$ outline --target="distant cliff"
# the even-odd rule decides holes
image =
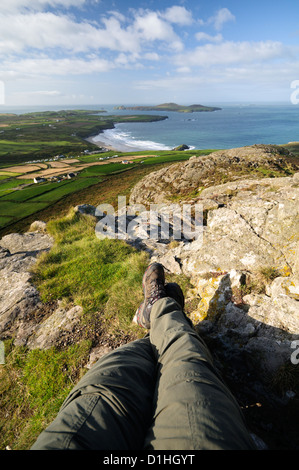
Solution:
[[[150,111],[168,111],[185,113],[202,112],[213,112],[222,109],[217,107],[212,107],[200,105],[196,105],[184,106],[173,103],[165,103],[160,105],[152,106],[140,106],[132,107],[118,106],[113,109],[120,110],[127,110]]]

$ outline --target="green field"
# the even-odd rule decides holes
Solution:
[[[0,198],[4,196],[3,195],[7,190],[11,190],[18,187],[19,186],[23,186],[21,185],[32,183],[32,180],[28,180],[24,179],[25,180],[13,179],[9,179],[9,181],[6,177],[5,180],[0,180],[3,182],[0,182]]]
[[[82,177],[86,177],[98,175],[105,175],[112,174],[116,172],[121,172],[126,171],[137,165],[133,165],[127,166],[120,163],[110,163],[103,165],[99,166],[95,166],[89,167],[82,171],[80,175],[78,176]]]
[[[0,216],[0,227],[4,227],[10,223],[12,221],[13,217],[5,216]]]
[[[14,192],[9,194],[2,197],[0,203],[7,200],[14,202],[24,202],[37,196],[44,194],[48,194],[48,192],[52,191],[57,188],[58,183],[46,183],[44,184],[36,185],[32,185],[26,189],[14,191]],[[59,184],[64,185],[68,183],[68,181],[64,181]]]
[[[76,180],[64,181],[60,183],[55,183],[43,184],[39,186],[33,184],[31,187],[21,190],[17,190],[4,195],[0,200],[0,228],[3,228],[8,225],[12,224],[37,212],[58,201],[71,193],[79,191],[95,184],[99,183],[100,179],[95,177],[96,178],[84,178]]]
[[[56,183],[56,188],[48,192],[35,197],[31,199],[31,202],[41,202],[46,201],[52,203],[59,200],[63,197],[74,192],[87,188],[100,182],[100,178],[82,178],[82,180],[77,180],[69,182],[65,184],[60,183]]]
[[[17,203],[6,201],[0,203],[0,218],[1,218],[0,222],[4,224],[0,228],[6,227],[7,223],[11,223],[36,213],[45,208],[49,203]],[[8,219],[9,216],[12,219]]]

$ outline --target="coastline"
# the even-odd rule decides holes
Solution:
[[[91,136],[85,140],[99,147],[100,148],[104,148],[111,151],[128,153],[129,152],[154,151],[171,150],[172,148],[151,140],[136,140],[129,134],[120,130],[115,126],[113,129],[107,129],[101,132],[97,135]]]
[[[98,136],[91,136],[93,137],[86,138],[84,139],[88,142],[94,145],[95,145],[100,148],[104,148],[111,151],[119,151],[119,150],[112,146],[105,144],[105,143],[94,139]]]

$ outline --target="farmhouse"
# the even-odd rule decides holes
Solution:
[[[37,177],[35,178],[34,179],[34,183],[39,184],[37,183],[41,183],[47,181],[45,178]]]

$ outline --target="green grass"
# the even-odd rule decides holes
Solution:
[[[38,202],[47,201],[52,203],[58,201],[63,197],[70,194],[81,190],[87,188],[100,182],[99,178],[84,178],[67,182],[55,183],[55,188],[48,192],[39,195],[31,199],[31,202]]]
[[[0,228],[4,227],[12,221],[13,217],[7,216],[0,216]]]
[[[119,309],[116,307],[118,294],[128,294],[128,306],[124,308],[123,300],[118,304],[122,311],[121,327],[124,328],[129,325],[136,308],[136,297],[131,295],[130,291],[136,293],[137,286],[141,286],[142,275],[147,262],[147,255],[138,252],[123,241],[113,240],[98,240],[95,235],[95,219],[78,215],[72,211],[67,217],[49,223],[49,232],[57,240],[52,250],[41,258],[35,269],[34,281],[40,290],[43,301],[62,300],[66,302],[74,302],[82,306],[86,313],[93,313],[97,311],[105,311],[108,317],[113,316],[115,321],[117,316],[114,312]],[[106,306],[108,300],[113,303],[113,310]],[[140,288],[140,301],[142,293]]]
[[[30,187],[22,190],[8,191],[0,198],[0,228],[4,228],[4,227],[36,213],[52,204],[73,193],[99,183],[100,179],[95,177],[93,178],[84,178],[76,180],[66,180],[59,183],[47,183],[39,185],[33,185]]]
[[[176,155],[175,151],[173,155],[164,155],[153,157],[149,157],[145,159],[138,159],[138,161],[143,161],[143,164],[148,165],[159,163],[171,162],[184,161],[188,160],[190,157],[190,155],[187,155],[183,153],[177,154]]]
[[[122,240],[98,239],[95,234],[96,218],[78,214],[72,209],[66,217],[49,222],[47,230],[55,240],[55,244],[49,252],[42,255],[33,269],[33,281],[41,294],[41,298],[45,302],[60,300],[66,303],[74,303],[83,307],[85,314],[92,314],[96,312],[101,312],[105,319],[111,321],[110,325],[128,333],[131,328],[131,322],[137,307],[143,298],[142,285],[142,278],[149,261],[148,253],[138,251]]]
[[[6,180],[2,182],[0,182],[0,198],[4,191],[10,190],[18,187],[19,186],[32,183],[32,180],[24,179],[14,179],[8,180],[6,177]]]
[[[80,173],[80,177],[86,177],[98,175],[106,175],[121,171],[125,171],[129,169],[129,168],[121,163],[107,163],[107,164],[92,166],[87,168]],[[130,165],[131,168],[134,165]]]
[[[20,219],[26,217],[39,211],[45,208],[49,203],[17,203],[6,201],[0,203],[0,216],[7,216],[15,218],[19,220]]]
[[[28,351],[24,348],[15,348],[8,340],[5,344],[6,356],[6,363],[0,367],[0,449],[5,449],[8,445],[14,450],[27,450],[32,446],[38,436],[50,421],[54,419],[62,403],[74,385],[75,381],[79,378],[83,365],[86,361],[90,348],[90,342],[86,341],[78,345],[74,345],[63,351],[59,351],[54,348],[47,350],[38,350]]]
[[[48,194],[48,192],[55,190],[59,184],[63,186],[64,185],[69,183],[69,181],[64,181],[60,183],[44,183],[36,185],[37,184],[32,184],[32,186],[19,191],[15,191],[14,193],[11,193],[2,197],[0,203],[1,208],[1,201],[24,202],[43,194]]]

